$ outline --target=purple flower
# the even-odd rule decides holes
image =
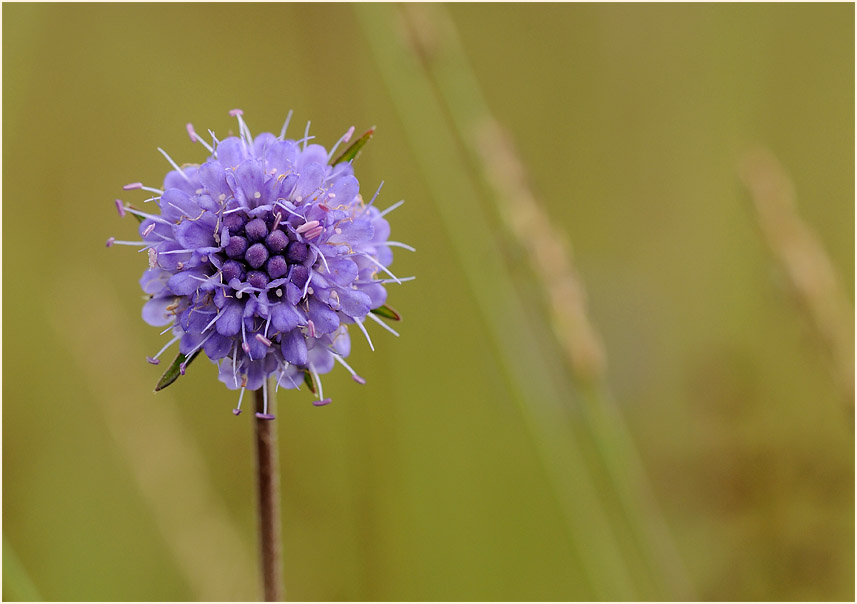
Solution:
[[[148,361],[155,363],[172,344],[179,343],[182,370],[202,350],[219,368],[219,378],[228,388],[242,390],[235,413],[239,414],[244,391],[267,387],[267,377],[275,376],[277,387],[296,388],[304,381],[318,391],[317,407],[326,404],[320,378],[339,362],[359,383],[365,383],[345,361],[350,351],[349,327],[355,325],[373,346],[363,322],[368,318],[396,333],[374,315],[397,318],[386,304],[386,283],[402,282],[386,268],[392,263],[391,246],[414,248],[388,240],[389,224],[383,216],[400,204],[381,212],[370,202],[365,204],[350,161],[373,132],[369,131],[336,160],[332,160],[339,144],[348,142],[355,129],[351,128],[330,151],[311,141],[308,131],[300,141],[285,139],[288,118],[279,137],[267,132],[253,138],[238,109],[229,112],[238,119],[240,136],[207,143],[187,124],[190,139],[203,145],[211,154],[204,163],[179,166],[161,150],[174,169],[166,175],[162,190],[135,183],[124,188],[149,191],[158,209],[145,213],[116,200],[120,217],[130,213],[138,218],[141,241],[108,240],[108,244],[136,245],[148,253],[148,267],[139,282],[149,298],[142,310],[144,321],[173,335],[167,345]]]

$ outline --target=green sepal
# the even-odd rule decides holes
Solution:
[[[303,370],[304,376],[304,381],[307,386],[312,393],[315,394],[317,393],[316,387],[313,378],[308,370]]]
[[[392,320],[397,321],[401,320],[401,315],[394,309],[386,304],[382,306],[371,310],[372,313],[385,318]]]
[[[375,127],[373,126],[358,139],[353,142],[346,150],[329,164],[333,166],[343,162],[349,162],[355,159],[362,147],[371,139],[374,134]]]
[[[174,382],[182,375],[181,366],[184,363],[185,370],[195,359],[199,354],[199,349],[188,358],[184,354],[179,353],[173,362],[160,379],[155,388],[156,392],[161,390],[172,384]]]

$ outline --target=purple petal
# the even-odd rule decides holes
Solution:
[[[245,151],[244,144],[238,137],[228,137],[220,142],[216,150],[218,160],[224,168],[233,168],[238,166],[247,156]]]
[[[175,302],[175,296],[165,296],[167,297],[152,298],[145,303],[142,310],[142,317],[147,324],[158,327],[167,325],[172,323],[175,318],[174,314],[166,309]]]
[[[307,355],[308,353],[305,339],[300,330],[296,329],[281,336],[281,351],[284,359],[291,364],[301,366],[305,366],[307,362]]]
[[[237,184],[241,189],[251,209],[265,202],[263,199],[264,184],[264,176],[262,164],[253,158],[242,162],[235,170],[235,179]]]
[[[181,189],[174,188],[166,190],[158,202],[161,208],[163,216],[169,220],[176,222],[183,217],[196,218],[201,212],[200,207],[190,195]]]
[[[228,354],[232,347],[233,341],[230,337],[221,336],[219,333],[215,333],[204,343],[203,348],[207,356],[212,360],[217,360],[223,358]]]
[[[270,145],[274,144],[277,139],[273,134],[265,132],[256,136],[253,143],[253,151],[255,156],[261,158],[265,157],[266,152]]]
[[[267,150],[265,156],[268,172],[277,175],[282,175],[294,170],[299,151],[295,141],[278,141],[270,146]]]
[[[316,163],[322,165],[326,165],[328,161],[328,153],[324,146],[316,144],[311,144],[302,152],[298,161],[300,170],[304,170],[310,163]]]
[[[243,314],[243,309],[244,305],[240,302],[234,300],[227,303],[222,310],[221,314],[217,320],[215,325],[217,333],[226,336],[233,336],[237,334],[241,331],[241,322]]]
[[[322,165],[318,163],[312,163],[301,169],[300,177],[291,198],[300,201],[304,201],[310,196],[321,186],[324,176],[324,169]]]
[[[175,232],[178,242],[186,249],[195,249],[215,246],[214,233],[213,229],[209,226],[200,221],[189,220],[185,220],[175,228]]]
[[[353,176],[349,176],[338,179],[329,190],[329,194],[331,193],[335,195],[330,204],[334,206],[341,204],[350,204],[359,192],[359,181]]]
[[[308,318],[313,321],[317,333],[322,334],[326,334],[331,333],[339,327],[339,318],[336,312],[332,310],[313,296],[309,300],[309,307]]]
[[[313,367],[318,373],[322,374],[330,372],[333,368],[335,362],[333,355],[328,349],[323,346],[315,346],[308,350],[308,363],[312,363]]]
[[[281,332],[287,332],[291,331],[304,321],[304,319],[296,308],[287,302],[282,302],[277,304],[272,305],[270,309],[271,319],[271,323],[275,330]]]
[[[227,200],[232,194],[227,184],[225,171],[220,163],[211,161],[203,164],[199,170],[199,178],[201,183],[212,197],[216,200]]]
[[[359,318],[365,316],[369,311],[371,307],[371,299],[369,295],[362,291],[353,289],[340,289],[338,291],[341,310],[347,315],[351,317],[355,317]]]
[[[168,281],[167,286],[172,293],[180,296],[185,295],[189,295],[196,291],[201,286],[204,275],[203,270],[194,269],[174,274]]]

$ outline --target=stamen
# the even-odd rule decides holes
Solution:
[[[258,412],[254,415],[259,419],[270,420],[274,420],[275,416],[271,414],[268,414],[268,393],[267,378],[263,382],[263,412],[261,413]]]
[[[371,350],[374,351],[374,347],[372,343],[371,339],[365,327],[360,319],[354,318],[354,320],[358,327],[362,332],[366,338]]]
[[[351,366],[337,353],[333,353],[334,360],[342,365],[351,375],[354,381],[362,385],[366,385],[366,380],[357,374]]]
[[[241,406],[243,399],[245,388],[243,387],[242,386],[237,407],[233,410],[233,414],[237,416],[241,413]]]
[[[176,171],[177,171],[184,177],[186,181],[190,182],[190,179],[184,172],[176,163],[162,148],[158,147],[157,150],[163,155]]]
[[[380,211],[379,217],[382,217],[391,212],[399,207],[404,204],[405,200],[400,200],[400,201],[392,205],[386,209],[381,212]]]
[[[115,199],[115,204],[120,218],[124,218],[126,214],[124,204],[121,199]]]
[[[276,230],[278,227],[282,219],[282,213],[278,212],[276,213],[275,214],[275,220],[271,230],[272,232]]]
[[[272,343],[271,340],[261,334],[256,334],[255,337],[256,340],[262,343],[267,347],[271,347]]]
[[[400,334],[380,319],[372,313],[368,313],[367,316],[398,338]]]
[[[144,185],[140,182],[134,182],[136,183],[132,183],[122,186],[123,190],[131,190],[142,189]]]
[[[177,335],[172,339],[153,357],[147,357],[148,361],[153,364],[159,364],[159,357],[172,345],[176,342],[181,339],[182,335]]]
[[[415,248],[409,245],[400,242],[394,241],[389,241],[381,243],[390,247],[399,247],[407,250],[412,252],[416,252]]]
[[[340,144],[348,142],[355,131],[355,127],[351,126],[346,132],[334,145],[331,149],[328,154],[328,162],[332,159],[336,151]]]
[[[383,182],[382,180],[378,188],[368,204],[367,203],[366,208],[371,207],[375,200],[378,196],[384,184],[384,180]]]
[[[199,137],[195,131],[191,123],[188,123],[186,126],[190,140],[195,143],[199,143],[203,145],[210,153],[214,153],[212,146],[208,144],[205,140]]]
[[[290,110],[285,121],[278,138],[282,141],[285,137],[287,129],[293,114],[293,110]]]
[[[330,399],[325,399],[323,395],[323,387],[319,376],[312,363],[309,363],[309,370],[318,388],[319,400],[314,401],[312,404],[315,406],[323,406],[328,404],[333,401]]]
[[[370,260],[374,264],[391,277],[396,283],[401,284],[401,280],[399,279],[393,274],[382,264],[370,255],[365,253],[363,254],[356,254],[362,256]]]
[[[310,319],[307,324],[308,336],[312,338],[316,338],[316,332],[314,322]]]
[[[142,235],[144,238],[151,234],[157,225],[153,222],[146,227],[143,232]]]
[[[153,248],[148,248],[148,263],[150,268],[157,268],[157,251]]]

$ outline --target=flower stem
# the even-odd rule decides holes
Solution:
[[[283,601],[283,596],[280,505],[277,434],[277,421],[256,418],[255,425],[259,503],[259,518],[261,565],[264,596],[264,602]],[[276,413],[273,383],[269,383],[267,388],[268,398],[267,412],[272,415]],[[260,389],[255,392],[256,411],[261,414],[265,408],[265,390]]]

